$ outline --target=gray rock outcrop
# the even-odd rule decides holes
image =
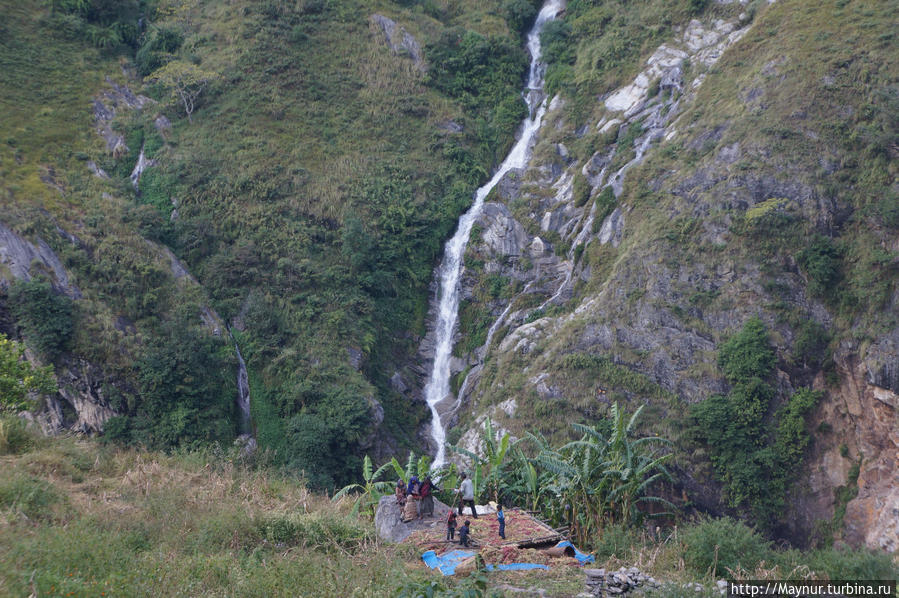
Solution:
[[[373,27],[380,30],[389,46],[394,53],[398,55],[406,54],[411,58],[418,69],[424,71],[427,67],[422,54],[420,45],[415,38],[402,27],[388,17],[378,14],[374,14],[370,17],[370,21]]]
[[[381,539],[387,542],[396,543],[404,541],[414,531],[444,526],[450,507],[434,498],[434,516],[403,523],[401,509],[393,495],[387,495],[380,498],[376,511],[374,524],[376,532]]]
[[[58,256],[43,239],[38,238],[36,244],[30,242],[17,234],[0,222],[0,264],[6,267],[12,279],[18,279],[28,281],[32,279],[34,268],[38,268],[51,275],[55,289],[75,299],[79,299],[82,295],[77,286],[72,283]],[[8,284],[12,281],[0,271],[0,285]]]

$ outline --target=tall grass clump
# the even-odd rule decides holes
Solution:
[[[13,517],[20,515],[30,520],[45,520],[52,519],[57,513],[56,507],[65,505],[65,497],[49,483],[43,480],[19,473],[7,477],[0,478],[0,509],[9,511]]]
[[[716,577],[738,569],[755,570],[761,561],[771,558],[772,552],[769,543],[760,536],[756,531],[739,521],[727,517],[719,519],[706,519],[685,530],[680,537],[684,546],[683,556],[685,565],[696,574]]]
[[[40,443],[41,437],[37,431],[29,427],[25,421],[17,417],[11,416],[0,417],[0,455],[14,455],[23,453],[35,447]]]

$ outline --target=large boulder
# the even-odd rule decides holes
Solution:
[[[392,494],[381,497],[376,511],[374,523],[377,534],[383,540],[388,542],[397,543],[404,541],[413,531],[425,529],[432,529],[437,526],[443,526],[450,507],[434,498],[434,516],[403,523],[401,516],[401,508],[397,504],[395,498]]]

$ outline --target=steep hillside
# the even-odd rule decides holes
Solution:
[[[323,486],[347,480],[364,450],[381,456],[418,443],[416,432],[426,410],[397,393],[414,377],[416,340],[424,329],[428,285],[440,247],[475,188],[510,143],[525,107],[518,94],[527,62],[517,36],[535,10],[527,1],[512,11],[499,2],[404,4],[365,2],[126,2],[114,6],[99,2],[7,3],[0,96],[12,119],[4,119],[2,231],[7,249],[0,273],[10,291],[0,298],[3,330],[41,346],[40,333],[26,318],[63,294],[69,297],[62,329],[35,358],[56,364],[64,391],[43,410],[48,428],[106,432],[121,440],[163,447],[234,438],[238,431],[236,341],[248,366],[253,430],[261,445]]]
[[[553,62],[547,80],[559,91],[528,170],[509,176],[473,233],[467,267],[457,382],[464,403],[449,437],[471,447],[486,414],[515,434],[534,429],[551,436],[567,436],[569,422],[601,418],[613,401],[650,404],[653,429],[677,440],[682,499],[705,509],[746,515],[776,535],[802,542],[829,541],[831,535],[893,551],[899,538],[888,514],[895,506],[895,441],[897,314],[897,101],[895,17],[884,7],[841,1],[809,5],[794,2],[709,4],[695,21],[661,3],[646,3],[642,11],[614,12],[615,2],[570,2],[564,21],[544,39]],[[642,46],[614,42],[640,30]],[[748,365],[772,348],[774,361]]]
[[[226,444],[249,432],[273,462],[325,488],[351,481],[365,452],[379,460],[427,444],[428,413],[421,396],[433,347],[429,301],[441,248],[477,188],[508,150],[527,109],[520,92],[529,63],[521,39],[538,9],[532,0],[297,0],[173,0],[0,2],[0,199],[0,332],[27,341],[30,360],[55,366],[60,390],[39,405],[37,418],[48,432],[72,429],[156,449]],[[899,547],[895,409],[899,408],[899,288],[899,217],[896,18],[888,3],[850,1],[573,0],[542,35],[550,103],[528,167],[507,174],[473,228],[465,264],[453,386],[444,415],[451,441],[474,449],[486,415],[517,436],[533,430],[556,442],[571,436],[570,423],[604,419],[612,403],[646,404],[648,427],[676,441],[678,483],[666,492],[686,507],[745,517],[773,536],[808,544],[838,539],[893,551]],[[246,374],[251,416],[246,422],[237,399]]]

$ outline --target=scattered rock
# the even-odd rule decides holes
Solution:
[[[420,46],[414,37],[406,31],[403,27],[399,27],[394,21],[382,15],[377,14],[373,14],[370,19],[373,27],[376,29],[380,28],[388,44],[393,52],[398,55],[407,54],[412,58],[416,67],[424,72],[427,68],[423,58]]]

